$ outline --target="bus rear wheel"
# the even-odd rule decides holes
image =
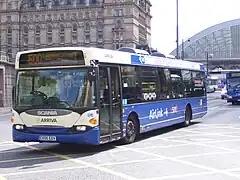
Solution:
[[[136,139],[138,135],[138,122],[134,119],[128,119],[126,125],[126,136],[124,137],[123,142],[124,144],[128,144],[133,143]]]
[[[190,106],[187,106],[185,112],[185,117],[184,126],[189,126],[191,124],[192,116],[192,112]]]

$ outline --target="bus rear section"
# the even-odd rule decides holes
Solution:
[[[239,104],[240,100],[240,71],[236,72],[228,72],[226,75],[227,91],[227,102],[229,102],[233,104]]]

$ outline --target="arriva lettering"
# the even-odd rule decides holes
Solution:
[[[57,111],[37,111],[37,115],[44,116],[49,116],[49,115],[53,116],[56,115],[54,116],[58,115]]]
[[[44,123],[57,123],[57,122],[56,118],[41,118],[41,122]]]

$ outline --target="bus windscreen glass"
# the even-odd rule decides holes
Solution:
[[[47,51],[28,53],[20,55],[19,60],[19,66],[20,68],[33,67],[37,67],[56,66],[67,66],[80,65],[84,65],[84,56],[82,51],[68,50],[64,50],[66,51]]]

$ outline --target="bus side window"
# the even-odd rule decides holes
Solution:
[[[153,67],[139,67],[139,72],[141,84],[141,89],[142,99],[143,103],[145,101],[156,101],[158,96],[157,91],[157,69]]]
[[[170,77],[170,73],[168,69],[164,69],[158,68],[158,72],[160,80],[159,98],[159,100],[164,100],[169,99],[172,97],[171,90],[172,92]]]
[[[173,98],[179,99],[177,98],[183,98],[184,96],[184,87],[182,81],[182,79],[181,70],[173,69],[170,70],[171,76],[170,74],[171,78],[171,82],[172,88]]]
[[[125,104],[130,104],[137,103],[141,102],[141,94],[140,87],[139,78],[137,70],[137,68],[133,66],[122,66],[121,69],[122,79],[123,95],[122,99],[124,100]]]
[[[184,88],[185,97],[191,97],[192,95],[193,84],[192,83],[192,78],[191,71],[186,70],[182,70],[182,76],[183,80]]]
[[[204,77],[204,73],[202,72],[192,71],[192,82],[193,86],[192,91],[192,96],[195,97],[200,97],[205,95]]]

